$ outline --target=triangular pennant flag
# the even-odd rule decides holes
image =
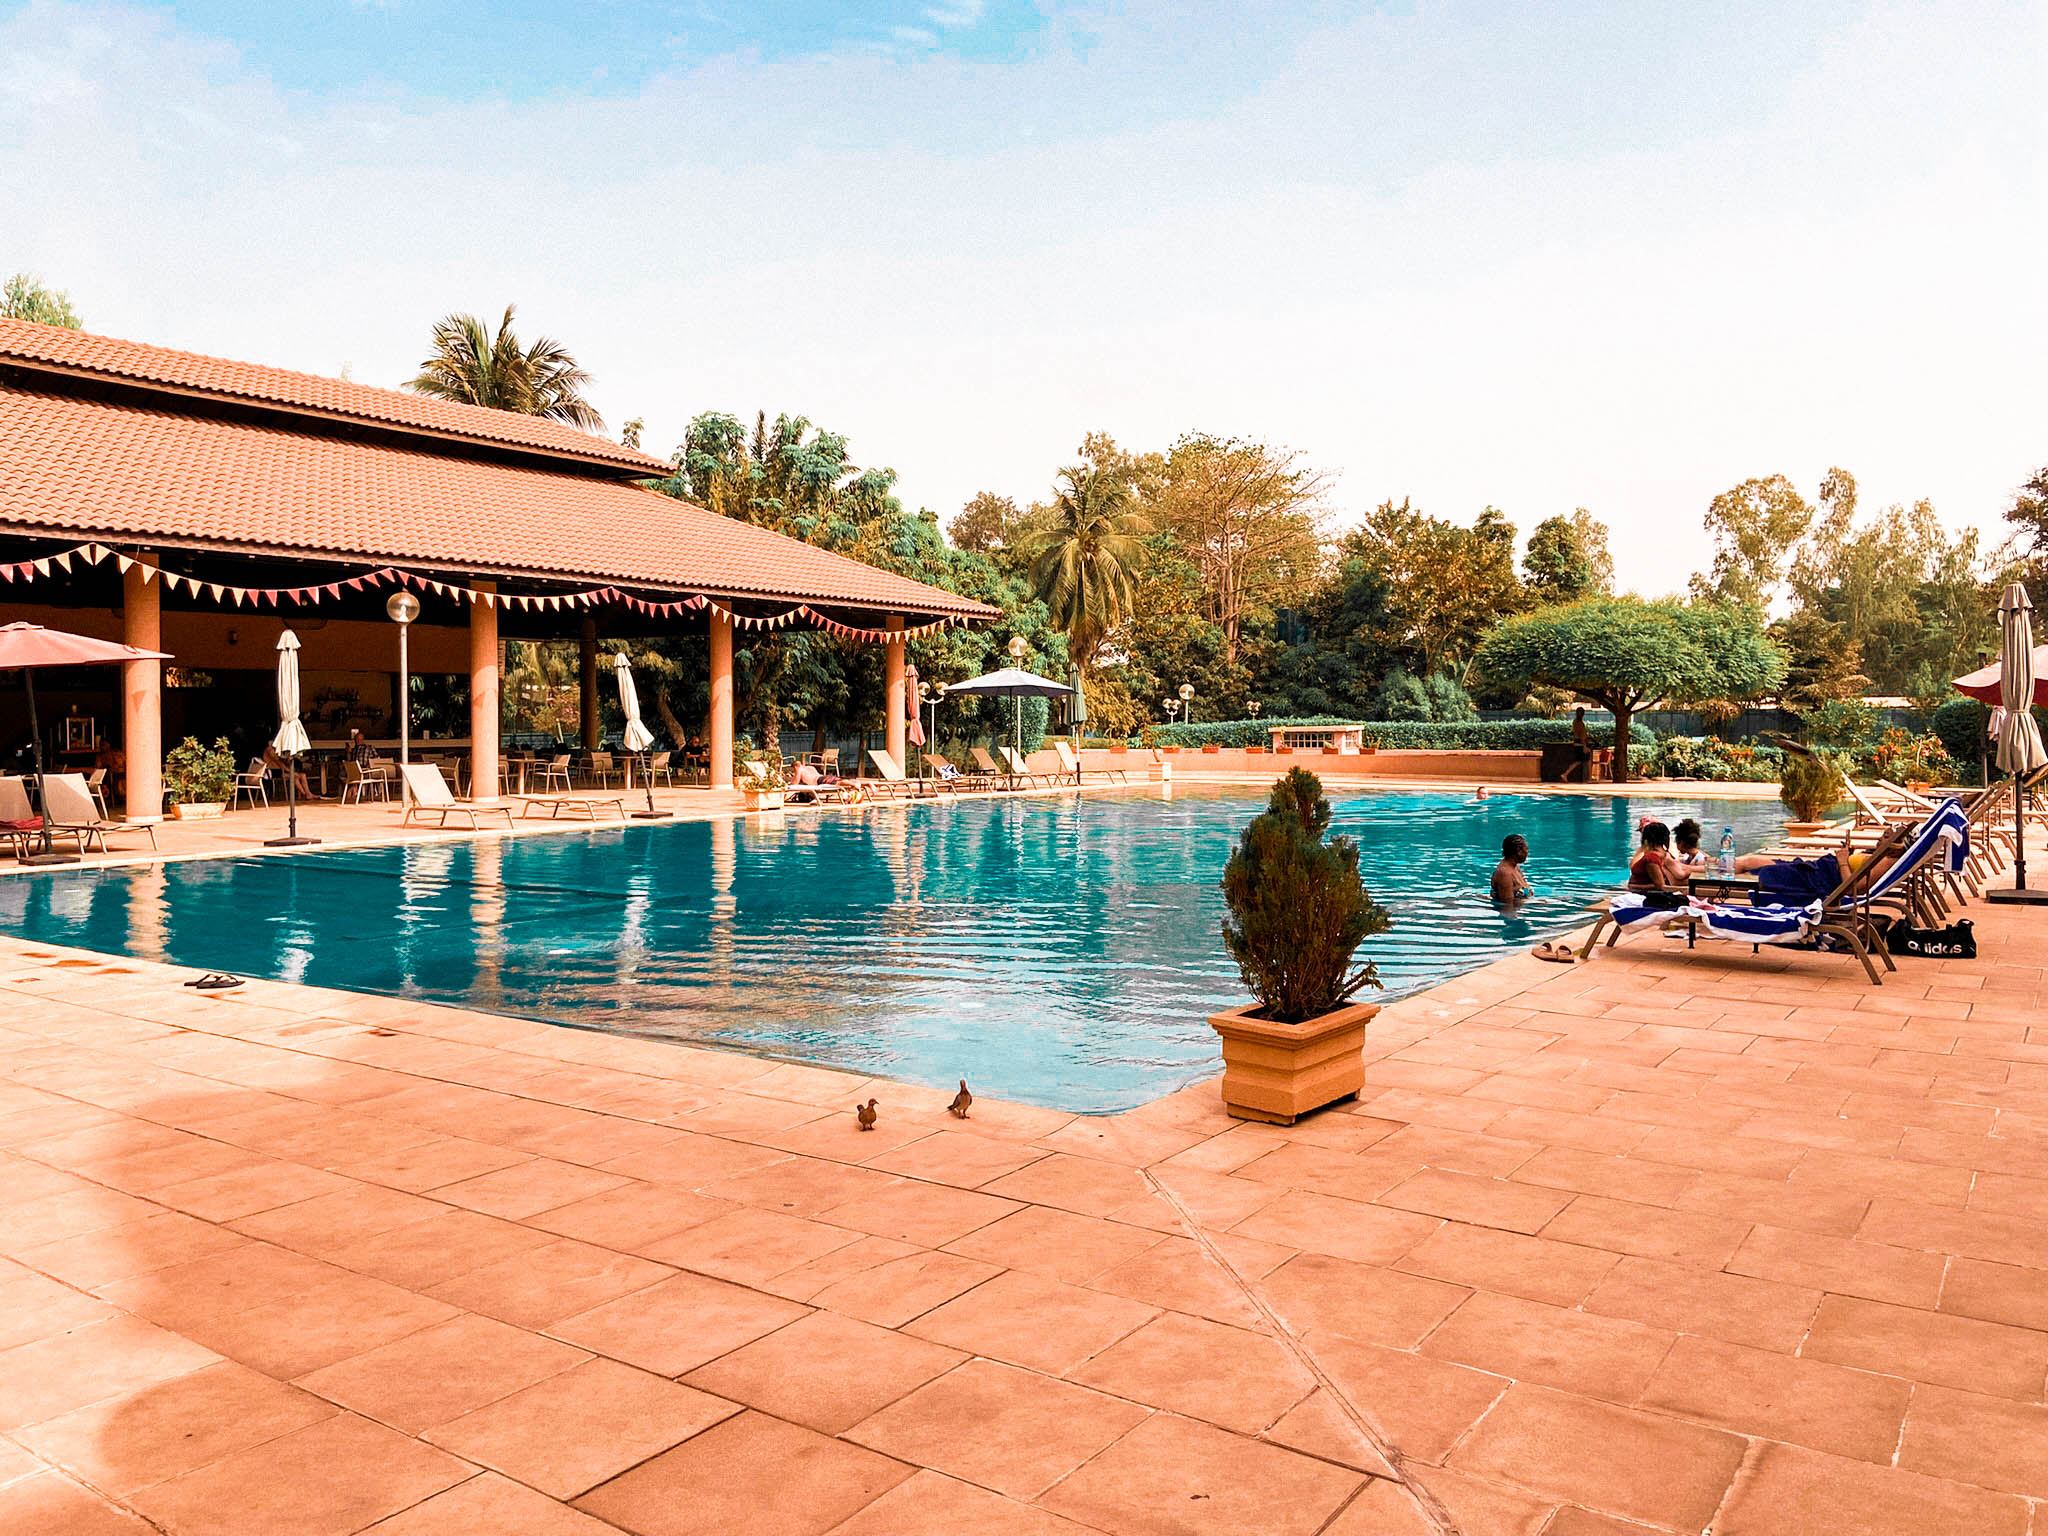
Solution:
[[[36,574],[40,576],[47,576],[50,572],[50,561],[46,559],[37,559],[31,563]]]
[[[116,561],[119,571],[124,575],[138,563],[128,556],[116,554]]]
[[[70,570],[70,562],[73,551],[64,551],[52,556],[52,563],[68,574]]]

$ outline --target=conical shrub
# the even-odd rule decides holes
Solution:
[[[1390,927],[1390,915],[1371,898],[1359,875],[1359,848],[1351,837],[1325,838],[1332,812],[1316,775],[1297,767],[1274,785],[1268,808],[1246,827],[1221,880],[1229,912],[1222,925],[1223,939],[1266,1018],[1292,1024],[1330,1012],[1365,987],[1380,985],[1374,965],[1351,966],[1361,941]]]

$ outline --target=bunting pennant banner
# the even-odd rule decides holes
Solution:
[[[557,612],[619,607],[653,618],[669,618],[704,611],[743,632],[769,634],[802,624],[852,644],[881,644],[927,636],[969,621],[953,616],[898,630],[860,628],[843,624],[803,603],[776,614],[744,614],[702,593],[658,601],[630,594],[614,586],[565,593],[513,594],[483,591],[387,565],[328,582],[298,587],[247,587],[196,578],[164,568],[149,558],[127,554],[93,540],[72,548],[18,562],[0,564],[0,582],[31,581],[58,573],[71,574],[73,559],[95,566],[112,559],[121,575],[139,567],[144,583],[161,578],[166,592],[206,593],[217,604],[240,608],[281,610],[286,603],[305,606],[390,585],[431,593],[458,605],[484,604],[488,609]]]

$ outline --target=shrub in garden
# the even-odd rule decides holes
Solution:
[[[1795,819],[1810,822],[1819,820],[1845,796],[1846,789],[1842,773],[1832,757],[1817,753],[1785,753],[1780,770],[1780,799],[1792,812]]]

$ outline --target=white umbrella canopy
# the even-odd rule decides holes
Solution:
[[[637,689],[628,658],[623,651],[615,656],[615,668],[621,707],[627,718],[623,738],[625,750],[636,753],[645,751],[653,745],[654,737],[641,718]]]
[[[2011,583],[1999,602],[2002,632],[2000,700],[2005,714],[1998,735],[1996,760],[2000,770],[2023,778],[2048,763],[2048,755],[2031,712],[2035,686],[2031,604],[2023,584]]]
[[[302,708],[299,661],[300,643],[292,631],[287,629],[279,636],[276,686],[280,727],[273,739],[274,748],[282,755],[295,756],[310,751],[310,742],[300,717]]]
[[[959,694],[1010,697],[1036,696],[1049,698],[1068,694],[1073,691],[1068,685],[1015,668],[1006,668],[967,681],[947,685],[948,695]]]

